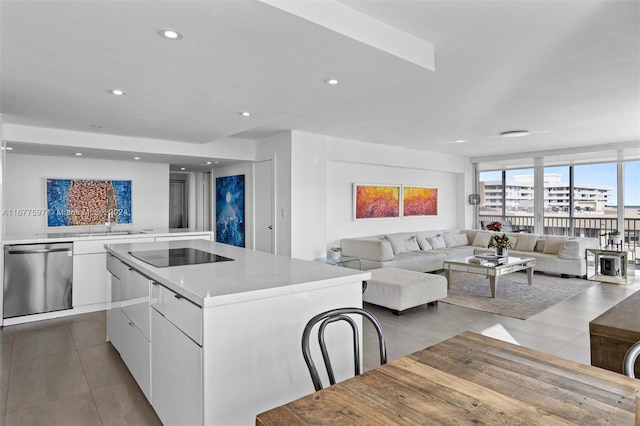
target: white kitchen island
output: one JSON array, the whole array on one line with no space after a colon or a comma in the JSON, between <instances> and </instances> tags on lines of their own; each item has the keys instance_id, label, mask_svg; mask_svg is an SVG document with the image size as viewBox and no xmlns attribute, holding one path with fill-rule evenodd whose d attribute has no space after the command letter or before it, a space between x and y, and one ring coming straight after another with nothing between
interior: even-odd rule
<instances>
[{"instance_id":1,"label":"white kitchen island","mask_svg":"<svg viewBox=\"0 0 640 426\"><path fill-rule=\"evenodd\" d=\"M108 245L107 267L113 275L112 286L113 303L107 318L107 330L109 337L145 393L164 424L204 424L209 425L254 424L256 414L315 391L301 353L301 336L306 322L317 313L336 307L362 306L362 281L370 278L370 273L283 257L207 241L173 241L163 242ZM183 266L156 267L131 255L142 252L161 254L172 249L193 249L201 253L211 253L234 260ZM352 359L347 356L337 362L338 378L353 375ZM345 356L351 353L350 344L345 338ZM345 331L337 327L330 339Z\"/></svg>"}]
</instances>

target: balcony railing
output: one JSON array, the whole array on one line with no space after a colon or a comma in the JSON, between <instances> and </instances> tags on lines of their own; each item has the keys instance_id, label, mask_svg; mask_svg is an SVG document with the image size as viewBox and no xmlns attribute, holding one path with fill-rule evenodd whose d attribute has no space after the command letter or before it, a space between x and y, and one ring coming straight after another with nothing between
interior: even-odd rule
<instances>
[{"instance_id":1,"label":"balcony railing","mask_svg":"<svg viewBox=\"0 0 640 426\"><path fill-rule=\"evenodd\" d=\"M618 229L618 222L617 218L606 217L602 216L572 218L557 216L548 216L544 218L544 229L543 234L549 235L587 237L599 238L602 247L607 246L607 237L605 234ZM631 256L636 262L640 261L640 219L636 218L624 218L624 248L631 252ZM530 215L526 216L508 215L503 218L499 215L492 215L480 214L479 219L482 221L500 221L505 220L510 221L514 229L523 232L534 232L534 218ZM573 233L571 233L571 221L573 221Z\"/></svg>"}]
</instances>

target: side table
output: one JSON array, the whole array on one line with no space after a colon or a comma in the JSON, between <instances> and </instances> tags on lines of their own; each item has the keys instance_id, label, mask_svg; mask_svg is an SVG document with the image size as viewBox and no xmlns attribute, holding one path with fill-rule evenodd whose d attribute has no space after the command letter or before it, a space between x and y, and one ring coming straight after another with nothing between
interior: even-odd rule
<instances>
[{"instance_id":1,"label":"side table","mask_svg":"<svg viewBox=\"0 0 640 426\"><path fill-rule=\"evenodd\" d=\"M590 280L624 285L628 284L628 251L609 250L603 249L587 248L585 254L587 270L587 279Z\"/></svg>"},{"instance_id":2,"label":"side table","mask_svg":"<svg viewBox=\"0 0 640 426\"><path fill-rule=\"evenodd\" d=\"M360 259L355 257L341 256L340 258L336 259L330 257L320 258L315 259L314 262L323 263L330 265L338 266L343 267L360 270L361 268L361 264ZM363 293L367 290L368 285L367 281L362 281L362 291Z\"/></svg>"},{"instance_id":3,"label":"side table","mask_svg":"<svg viewBox=\"0 0 640 426\"><path fill-rule=\"evenodd\" d=\"M355 257L342 256L336 260L336 259L329 257L315 259L314 261L320 263L324 263L330 265L339 266L354 269L361 270L361 264L360 259Z\"/></svg>"}]
</instances>

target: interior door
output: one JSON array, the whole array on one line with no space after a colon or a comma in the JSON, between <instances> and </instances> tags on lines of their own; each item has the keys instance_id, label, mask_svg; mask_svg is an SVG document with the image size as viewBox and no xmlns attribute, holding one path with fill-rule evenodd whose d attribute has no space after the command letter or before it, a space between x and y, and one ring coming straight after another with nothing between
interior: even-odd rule
<instances>
[{"instance_id":1,"label":"interior door","mask_svg":"<svg viewBox=\"0 0 640 426\"><path fill-rule=\"evenodd\" d=\"M169 228L188 228L188 218L186 198L186 180L170 179L170 188L169 199L170 203L169 214Z\"/></svg>"},{"instance_id":2,"label":"interior door","mask_svg":"<svg viewBox=\"0 0 640 426\"><path fill-rule=\"evenodd\" d=\"M254 181L255 215L255 250L257 250L271 253L275 253L275 232L273 220L273 207L274 203L273 188L273 160L266 160L254 163Z\"/></svg>"}]
</instances>

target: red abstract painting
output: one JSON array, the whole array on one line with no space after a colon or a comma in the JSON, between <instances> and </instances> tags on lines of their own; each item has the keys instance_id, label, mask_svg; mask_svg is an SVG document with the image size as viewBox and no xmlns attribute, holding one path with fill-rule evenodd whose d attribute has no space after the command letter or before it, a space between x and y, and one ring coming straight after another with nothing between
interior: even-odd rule
<instances>
[{"instance_id":1,"label":"red abstract painting","mask_svg":"<svg viewBox=\"0 0 640 426\"><path fill-rule=\"evenodd\" d=\"M437 215L437 188L407 186L403 186L403 216L428 216Z\"/></svg>"},{"instance_id":2,"label":"red abstract painting","mask_svg":"<svg viewBox=\"0 0 640 426\"><path fill-rule=\"evenodd\" d=\"M354 205L355 219L393 218L399 218L400 194L400 186L385 186L363 185L356 184L354 191L355 207Z\"/></svg>"}]
</instances>

